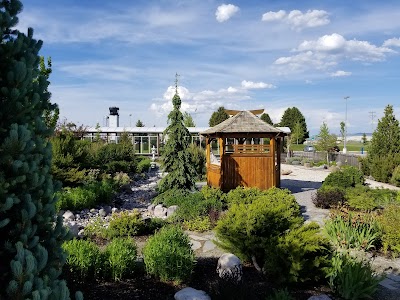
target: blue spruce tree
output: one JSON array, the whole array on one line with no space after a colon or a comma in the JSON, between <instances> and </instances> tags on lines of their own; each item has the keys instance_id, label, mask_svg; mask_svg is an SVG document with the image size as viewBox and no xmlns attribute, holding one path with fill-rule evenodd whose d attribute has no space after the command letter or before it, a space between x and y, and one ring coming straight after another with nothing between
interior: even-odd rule
<instances>
[{"instance_id":1,"label":"blue spruce tree","mask_svg":"<svg viewBox=\"0 0 400 300\"><path fill-rule=\"evenodd\" d=\"M50 173L51 161L51 146L48 142L53 130L45 124L44 112L53 109L47 89L49 83L44 75L40 74L40 58L38 54L43 42L33 39L33 29L29 29L27 35L13 29L18 21L17 14L22 10L22 4L16 0L0 0L0 238L0 299L69 299L69 291L64 281L58 279L65 261L65 254L60 247L67 233L62 225L62 221L55 212L54 184ZM77 293L79 299L81 294Z\"/></svg>"}]
</instances>

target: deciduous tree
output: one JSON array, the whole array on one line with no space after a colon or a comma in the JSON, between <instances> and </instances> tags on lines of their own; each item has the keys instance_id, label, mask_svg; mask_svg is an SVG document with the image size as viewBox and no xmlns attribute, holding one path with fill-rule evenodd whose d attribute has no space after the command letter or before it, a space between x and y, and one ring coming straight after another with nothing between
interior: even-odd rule
<instances>
[{"instance_id":1,"label":"deciduous tree","mask_svg":"<svg viewBox=\"0 0 400 300\"><path fill-rule=\"evenodd\" d=\"M219 107L217 111L212 114L209 121L209 126L212 127L221 123L229 118L229 116L226 112L224 107Z\"/></svg>"},{"instance_id":2,"label":"deciduous tree","mask_svg":"<svg viewBox=\"0 0 400 300\"><path fill-rule=\"evenodd\" d=\"M271 125L273 125L273 123L268 113L263 113L260 117L260 119L267 123Z\"/></svg>"},{"instance_id":3,"label":"deciduous tree","mask_svg":"<svg viewBox=\"0 0 400 300\"><path fill-rule=\"evenodd\" d=\"M336 144L337 138L338 137L334 134L330 134L329 129L326 123L324 121L320 128L319 136L319 140L317 141L316 148L317 150L326 152L326 156L328 165L329 165L329 153Z\"/></svg>"},{"instance_id":4,"label":"deciduous tree","mask_svg":"<svg viewBox=\"0 0 400 300\"><path fill-rule=\"evenodd\" d=\"M304 131L303 127L299 121L295 123L292 134L292 143L300 144L299 143L299 141L304 139L305 132Z\"/></svg>"},{"instance_id":5,"label":"deciduous tree","mask_svg":"<svg viewBox=\"0 0 400 300\"><path fill-rule=\"evenodd\" d=\"M305 119L303 115L298 108L294 107L290 108L287 108L284 113L278 126L287 127L289 127L293 133L296 122L299 122L301 125L305 134L303 138L299 140L299 143L304 143L305 139L309 137L309 133L307 129L307 125Z\"/></svg>"},{"instance_id":6,"label":"deciduous tree","mask_svg":"<svg viewBox=\"0 0 400 300\"><path fill-rule=\"evenodd\" d=\"M187 127L196 127L196 126L192 117L188 112L185 112L183 115L183 122L186 128Z\"/></svg>"}]
</instances>

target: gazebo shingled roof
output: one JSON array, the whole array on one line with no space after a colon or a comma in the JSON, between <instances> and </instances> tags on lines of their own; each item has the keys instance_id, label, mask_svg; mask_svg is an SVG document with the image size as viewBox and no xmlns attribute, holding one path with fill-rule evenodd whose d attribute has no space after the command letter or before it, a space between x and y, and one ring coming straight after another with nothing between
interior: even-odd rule
<instances>
[{"instance_id":1,"label":"gazebo shingled roof","mask_svg":"<svg viewBox=\"0 0 400 300\"><path fill-rule=\"evenodd\" d=\"M260 119L252 113L248 111L240 111L235 115L217 125L199 133L205 135L211 135L217 133L275 133L281 135L286 135L285 132L273 126L266 123Z\"/></svg>"}]
</instances>

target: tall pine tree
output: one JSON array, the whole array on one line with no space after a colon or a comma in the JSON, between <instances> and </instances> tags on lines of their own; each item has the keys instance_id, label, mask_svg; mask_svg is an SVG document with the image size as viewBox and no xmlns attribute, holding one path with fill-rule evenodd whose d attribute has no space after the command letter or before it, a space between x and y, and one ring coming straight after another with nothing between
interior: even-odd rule
<instances>
[{"instance_id":1,"label":"tall pine tree","mask_svg":"<svg viewBox=\"0 0 400 300\"><path fill-rule=\"evenodd\" d=\"M263 113L260 117L260 119L267 123L268 124L273 125L273 123L268 113Z\"/></svg>"},{"instance_id":2,"label":"tall pine tree","mask_svg":"<svg viewBox=\"0 0 400 300\"><path fill-rule=\"evenodd\" d=\"M177 91L177 79L176 81L176 92L172 99L173 109L168 116L169 125L165 130L163 135L167 137L167 141L164 147L162 158L164 170L169 173L160 181L159 188L160 192L164 192L170 189L181 189L192 190L195 185L196 172L193 166L190 154L188 150L190 142L190 133L183 123L183 115L180 109L182 103Z\"/></svg>"},{"instance_id":3,"label":"tall pine tree","mask_svg":"<svg viewBox=\"0 0 400 300\"><path fill-rule=\"evenodd\" d=\"M39 65L40 59L38 54L43 42L33 39L33 29L28 29L27 36L14 29L18 21L17 14L22 10L22 4L16 0L0 0L0 7L0 184L0 299L69 299L69 291L65 282L58 279L65 260L65 254L60 247L66 235L61 218L56 215L54 194L55 186L50 175L51 159L51 146L48 142L53 130L45 124L44 111L54 108L49 102L48 82L45 75L41 74Z\"/></svg>"},{"instance_id":4,"label":"tall pine tree","mask_svg":"<svg viewBox=\"0 0 400 300\"><path fill-rule=\"evenodd\" d=\"M225 108L223 107L219 107L217 111L212 113L212 114L209 121L209 126L211 127L215 126L228 119L229 117L229 116L225 110Z\"/></svg>"}]
</instances>

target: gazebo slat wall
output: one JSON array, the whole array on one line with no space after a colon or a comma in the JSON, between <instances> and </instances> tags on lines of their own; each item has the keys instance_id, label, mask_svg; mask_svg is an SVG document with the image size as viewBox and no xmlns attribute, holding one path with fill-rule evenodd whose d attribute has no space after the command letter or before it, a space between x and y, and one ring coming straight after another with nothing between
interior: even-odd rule
<instances>
[{"instance_id":1,"label":"gazebo slat wall","mask_svg":"<svg viewBox=\"0 0 400 300\"><path fill-rule=\"evenodd\" d=\"M267 124L249 112L243 111L202 133L206 138L207 174L207 182L209 186L218 187L226 192L239 186L250 187L256 187L263 190L276 186L280 187L280 154L281 140L287 134L279 129Z\"/></svg>"}]
</instances>

